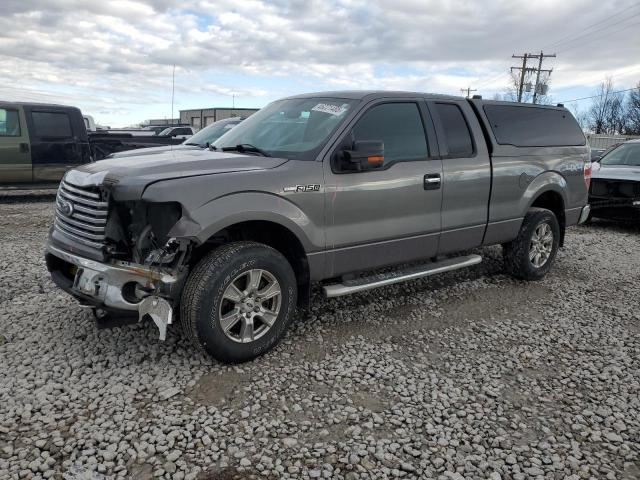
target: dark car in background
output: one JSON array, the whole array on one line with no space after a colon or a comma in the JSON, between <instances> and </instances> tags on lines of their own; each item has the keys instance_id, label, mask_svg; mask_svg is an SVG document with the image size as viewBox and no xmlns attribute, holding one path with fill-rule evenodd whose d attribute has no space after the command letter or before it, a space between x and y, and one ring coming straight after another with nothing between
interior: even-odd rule
<instances>
[{"instance_id":1,"label":"dark car in background","mask_svg":"<svg viewBox=\"0 0 640 480\"><path fill-rule=\"evenodd\" d=\"M195 133L195 129L190 126L182 126L178 127L168 127L156 134L159 136L173 137L175 138L186 139L190 137Z\"/></svg>"},{"instance_id":2,"label":"dark car in background","mask_svg":"<svg viewBox=\"0 0 640 480\"><path fill-rule=\"evenodd\" d=\"M619 220L640 220L640 140L632 140L621 144L610 150L593 164L589 203L591 204L591 217Z\"/></svg>"},{"instance_id":3,"label":"dark car in background","mask_svg":"<svg viewBox=\"0 0 640 480\"><path fill-rule=\"evenodd\" d=\"M182 144L145 148L118 152L111 154L108 158L119 158L140 156L164 153L171 151L202 149L206 148L224 134L243 121L245 118L236 117L234 118L224 119L211 124L198 132L186 140Z\"/></svg>"}]
</instances>

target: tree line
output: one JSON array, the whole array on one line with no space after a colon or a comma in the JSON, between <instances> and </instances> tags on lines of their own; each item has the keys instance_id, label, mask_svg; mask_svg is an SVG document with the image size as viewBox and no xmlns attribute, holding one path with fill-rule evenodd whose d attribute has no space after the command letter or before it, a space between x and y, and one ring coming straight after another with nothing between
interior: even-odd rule
<instances>
[{"instance_id":1,"label":"tree line","mask_svg":"<svg viewBox=\"0 0 640 480\"><path fill-rule=\"evenodd\" d=\"M640 135L640 81L635 88L625 92L616 91L611 78L606 78L598 87L594 95L591 106L585 111L574 109L573 113L583 129L587 130L595 134L624 135Z\"/></svg>"}]
</instances>

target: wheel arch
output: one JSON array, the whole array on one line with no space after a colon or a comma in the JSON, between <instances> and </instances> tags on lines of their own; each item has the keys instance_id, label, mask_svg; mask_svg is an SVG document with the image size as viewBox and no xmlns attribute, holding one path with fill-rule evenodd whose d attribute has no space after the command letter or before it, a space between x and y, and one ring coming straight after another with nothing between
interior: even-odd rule
<instances>
[{"instance_id":1,"label":"wheel arch","mask_svg":"<svg viewBox=\"0 0 640 480\"><path fill-rule=\"evenodd\" d=\"M547 188L536 195L530 203L527 209L534 208L543 208L551 211L557 218L560 229L560 235L559 244L562 248L564 244L565 232L566 231L565 200L562 194L554 188Z\"/></svg>"},{"instance_id":2,"label":"wheel arch","mask_svg":"<svg viewBox=\"0 0 640 480\"><path fill-rule=\"evenodd\" d=\"M310 269L307 254L303 243L293 230L282 224L271 220L245 220L237 222L231 222L210 235L206 240L195 247L190 258L191 268L209 252L218 247L235 241L253 241L270 246L282 254L287 260L295 273L298 290L298 306L306 310L310 303Z\"/></svg>"},{"instance_id":3,"label":"wheel arch","mask_svg":"<svg viewBox=\"0 0 640 480\"><path fill-rule=\"evenodd\" d=\"M569 203L568 196L568 191L569 186L565 178L559 173L555 171L546 171L533 179L528 185L522 198L522 218L532 208L545 208L553 212L557 219L560 227L560 246L563 246L566 226L565 207Z\"/></svg>"}]
</instances>

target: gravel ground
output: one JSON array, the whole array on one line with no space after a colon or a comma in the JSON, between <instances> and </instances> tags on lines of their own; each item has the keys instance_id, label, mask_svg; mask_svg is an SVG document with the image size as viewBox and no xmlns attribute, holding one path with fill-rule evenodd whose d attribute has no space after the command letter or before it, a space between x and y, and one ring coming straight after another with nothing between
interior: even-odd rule
<instances>
[{"instance_id":1,"label":"gravel ground","mask_svg":"<svg viewBox=\"0 0 640 480\"><path fill-rule=\"evenodd\" d=\"M50 283L41 254L54 207L49 198L33 197L0 204L0 478L195 478L210 479L283 478L334 478L351 480L368 478L509 479L640 479L640 251L638 247L640 228L602 223L572 229L551 273L543 282L518 282L501 273L500 247L481 250L486 259L478 267L330 301L316 294L311 318L298 321L280 346L254 362L229 368L202 356L174 327L163 344L151 323L97 331L90 315Z\"/></svg>"}]
</instances>

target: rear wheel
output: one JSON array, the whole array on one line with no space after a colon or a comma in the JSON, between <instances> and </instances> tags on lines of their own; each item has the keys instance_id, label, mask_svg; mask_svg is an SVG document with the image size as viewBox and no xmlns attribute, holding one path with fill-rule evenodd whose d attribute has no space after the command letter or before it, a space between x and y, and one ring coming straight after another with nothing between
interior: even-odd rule
<instances>
[{"instance_id":1,"label":"rear wheel","mask_svg":"<svg viewBox=\"0 0 640 480\"><path fill-rule=\"evenodd\" d=\"M503 250L505 269L512 275L517 278L529 280L537 280L543 278L549 271L557 253L560 237L560 228L556 217L550 210L539 208L533 208L526 214L517 238L508 244L503 245Z\"/></svg>"},{"instance_id":2,"label":"rear wheel","mask_svg":"<svg viewBox=\"0 0 640 480\"><path fill-rule=\"evenodd\" d=\"M181 298L181 320L185 330L196 345L218 360L227 363L236 363L250 360L266 352L279 341L294 316L297 290L295 274L284 256L271 247L253 242L235 242L216 249L199 262L187 281Z\"/></svg>"}]
</instances>

